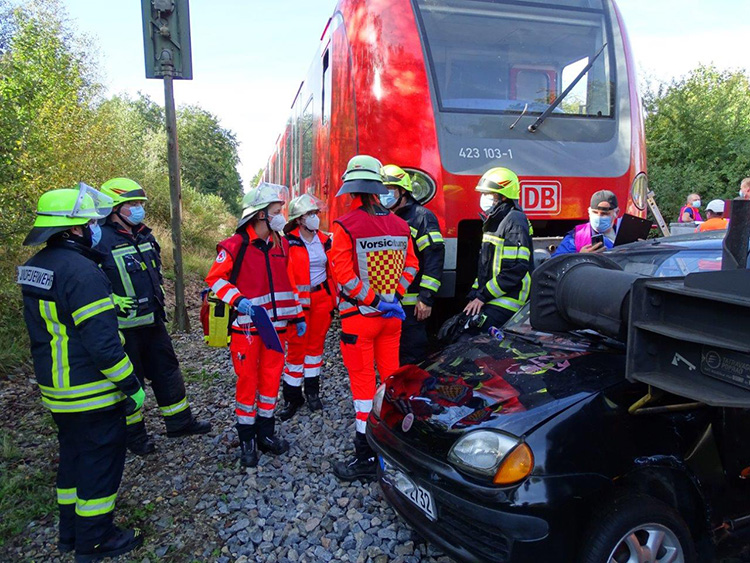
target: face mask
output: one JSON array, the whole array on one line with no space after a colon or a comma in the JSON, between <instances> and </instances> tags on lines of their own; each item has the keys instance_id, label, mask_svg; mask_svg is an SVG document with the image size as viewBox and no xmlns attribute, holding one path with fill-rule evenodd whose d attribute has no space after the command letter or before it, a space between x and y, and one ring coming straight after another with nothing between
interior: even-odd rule
<instances>
[{"instance_id":1,"label":"face mask","mask_svg":"<svg viewBox=\"0 0 750 563\"><path fill-rule=\"evenodd\" d=\"M381 204L388 209L392 208L396 203L398 198L398 194L396 190L392 190L388 189L388 194L380 194L380 200Z\"/></svg>"},{"instance_id":2,"label":"face mask","mask_svg":"<svg viewBox=\"0 0 750 563\"><path fill-rule=\"evenodd\" d=\"M320 219L318 215L313 215L304 217L304 225L308 230L313 231L318 231L320 224Z\"/></svg>"},{"instance_id":3,"label":"face mask","mask_svg":"<svg viewBox=\"0 0 750 563\"><path fill-rule=\"evenodd\" d=\"M745 194L742 189L741 191L740 189L739 193L739 197L744 199L745 198Z\"/></svg>"},{"instance_id":4,"label":"face mask","mask_svg":"<svg viewBox=\"0 0 750 563\"><path fill-rule=\"evenodd\" d=\"M602 216L590 214L590 222L591 226L594 230L599 233L603 233L607 231L612 227L613 221L613 216Z\"/></svg>"},{"instance_id":5,"label":"face mask","mask_svg":"<svg viewBox=\"0 0 750 563\"><path fill-rule=\"evenodd\" d=\"M696 200L692 202L692 207L696 208L700 208L701 206L701 200Z\"/></svg>"},{"instance_id":6,"label":"face mask","mask_svg":"<svg viewBox=\"0 0 750 563\"><path fill-rule=\"evenodd\" d=\"M272 231L280 232L285 228L286 222L284 216L280 213L267 219L269 227Z\"/></svg>"},{"instance_id":7,"label":"face mask","mask_svg":"<svg viewBox=\"0 0 750 563\"><path fill-rule=\"evenodd\" d=\"M495 197L491 194L482 194L480 198L480 207L483 212L488 213L492 208L495 204Z\"/></svg>"},{"instance_id":8,"label":"face mask","mask_svg":"<svg viewBox=\"0 0 750 563\"><path fill-rule=\"evenodd\" d=\"M136 206L130 207L130 214L127 220L133 225L138 225L144 220L145 216L145 210L143 205Z\"/></svg>"},{"instance_id":9,"label":"face mask","mask_svg":"<svg viewBox=\"0 0 750 563\"><path fill-rule=\"evenodd\" d=\"M89 227L91 239L91 248L95 247L100 242L102 234L101 229L98 223L91 223Z\"/></svg>"}]
</instances>

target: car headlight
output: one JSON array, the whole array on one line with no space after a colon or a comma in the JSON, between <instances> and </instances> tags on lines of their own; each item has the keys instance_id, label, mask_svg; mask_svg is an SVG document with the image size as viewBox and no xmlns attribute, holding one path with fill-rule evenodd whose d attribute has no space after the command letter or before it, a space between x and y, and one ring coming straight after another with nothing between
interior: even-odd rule
<instances>
[{"instance_id":1,"label":"car headlight","mask_svg":"<svg viewBox=\"0 0 750 563\"><path fill-rule=\"evenodd\" d=\"M631 197L634 204L639 210L645 210L646 208L649 188L648 187L648 180L647 175L643 172L636 175L631 186Z\"/></svg>"},{"instance_id":2,"label":"car headlight","mask_svg":"<svg viewBox=\"0 0 750 563\"><path fill-rule=\"evenodd\" d=\"M375 393L373 398L373 402L372 411L376 417L380 418L381 409L385 395L386 386L383 382L377 389Z\"/></svg>"},{"instance_id":3,"label":"car headlight","mask_svg":"<svg viewBox=\"0 0 750 563\"><path fill-rule=\"evenodd\" d=\"M494 483L506 485L520 481L531 473L534 463L533 454L527 444L512 436L493 431L483 430L477 430L466 434L455 443L448 456L448 460L465 471L485 477L492 477Z\"/></svg>"}]
</instances>

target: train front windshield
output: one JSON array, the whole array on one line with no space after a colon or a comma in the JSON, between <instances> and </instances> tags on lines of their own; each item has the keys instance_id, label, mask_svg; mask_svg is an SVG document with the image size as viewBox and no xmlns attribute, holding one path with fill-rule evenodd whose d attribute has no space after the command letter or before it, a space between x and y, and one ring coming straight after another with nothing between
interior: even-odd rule
<instances>
[{"instance_id":1,"label":"train front windshield","mask_svg":"<svg viewBox=\"0 0 750 563\"><path fill-rule=\"evenodd\" d=\"M527 114L542 113L574 80L605 43L611 43L608 24L601 0L561 0L554 4L528 3L518 0L506 3L501 0L415 0L431 64L440 110L448 112L521 113L526 107ZM605 48L588 72L555 110L553 115L570 115L603 118L612 117L614 113L614 72L609 49Z\"/></svg>"}]
</instances>

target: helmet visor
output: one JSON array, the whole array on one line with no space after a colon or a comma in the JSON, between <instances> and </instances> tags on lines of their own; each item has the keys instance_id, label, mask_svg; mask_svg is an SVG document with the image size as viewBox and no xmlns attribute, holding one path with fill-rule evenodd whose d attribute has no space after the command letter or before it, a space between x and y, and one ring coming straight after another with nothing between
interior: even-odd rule
<instances>
[{"instance_id":1,"label":"helmet visor","mask_svg":"<svg viewBox=\"0 0 750 563\"><path fill-rule=\"evenodd\" d=\"M63 216L68 218L93 219L98 220L104 218L110 214L112 210L113 200L87 184L80 182L78 194L72 209L68 210L64 210L37 212L40 215Z\"/></svg>"}]
</instances>

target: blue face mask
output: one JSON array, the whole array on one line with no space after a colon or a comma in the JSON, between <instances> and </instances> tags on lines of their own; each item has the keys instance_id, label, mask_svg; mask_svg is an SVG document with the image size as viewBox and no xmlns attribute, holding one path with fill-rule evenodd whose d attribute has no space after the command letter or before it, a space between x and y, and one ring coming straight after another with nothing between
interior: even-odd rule
<instances>
[{"instance_id":1,"label":"blue face mask","mask_svg":"<svg viewBox=\"0 0 750 563\"><path fill-rule=\"evenodd\" d=\"M612 226L613 222L613 216L602 216L598 215L590 214L590 222L591 226L596 232L600 233L604 233L609 230Z\"/></svg>"},{"instance_id":2,"label":"blue face mask","mask_svg":"<svg viewBox=\"0 0 750 563\"><path fill-rule=\"evenodd\" d=\"M395 190L389 190L387 194L380 194L380 200L381 204L388 209L389 209L397 203L397 198Z\"/></svg>"},{"instance_id":3,"label":"blue face mask","mask_svg":"<svg viewBox=\"0 0 750 563\"><path fill-rule=\"evenodd\" d=\"M701 206L701 200L694 200L692 203L692 207L696 208L700 208Z\"/></svg>"},{"instance_id":4,"label":"blue face mask","mask_svg":"<svg viewBox=\"0 0 750 563\"><path fill-rule=\"evenodd\" d=\"M145 216L145 210L143 205L136 206L130 207L130 214L128 220L131 224L136 225L140 224L144 220Z\"/></svg>"},{"instance_id":5,"label":"blue face mask","mask_svg":"<svg viewBox=\"0 0 750 563\"><path fill-rule=\"evenodd\" d=\"M100 242L102 234L101 229L98 223L93 223L88 226L91 232L91 244L92 248L96 246Z\"/></svg>"}]
</instances>

